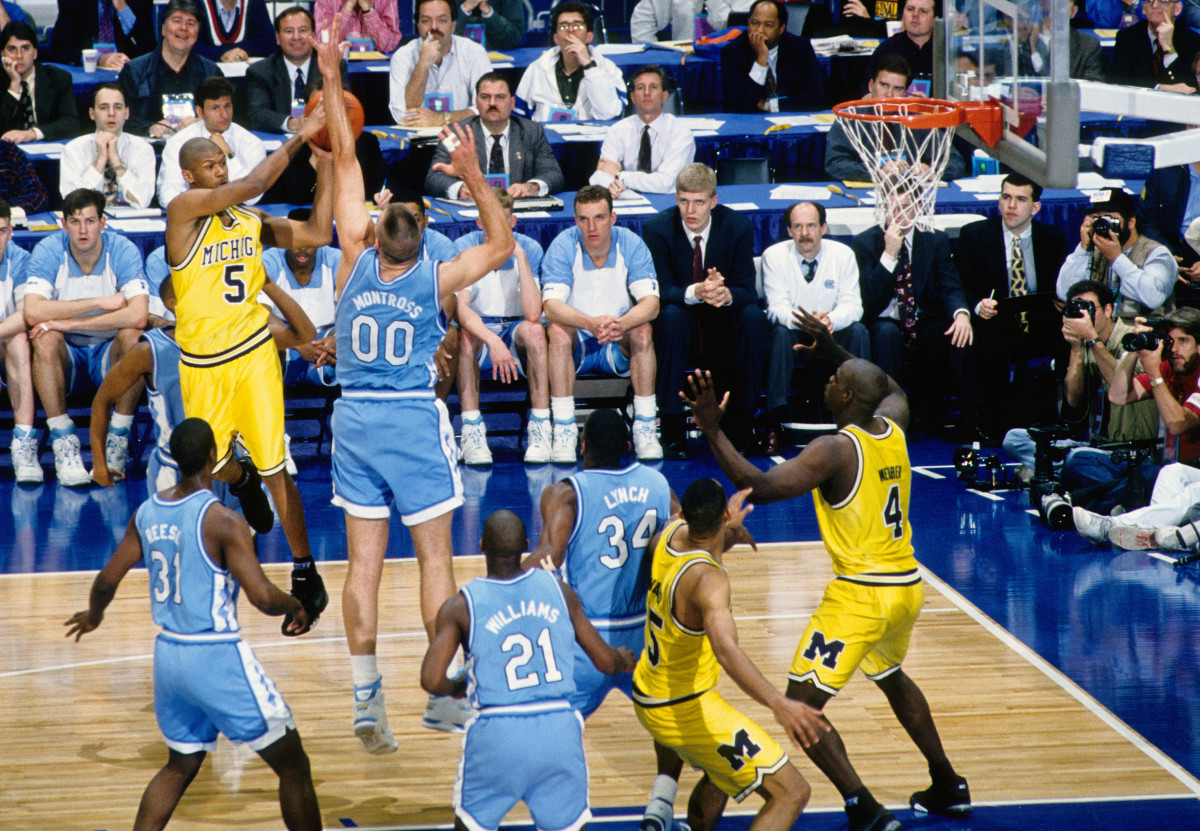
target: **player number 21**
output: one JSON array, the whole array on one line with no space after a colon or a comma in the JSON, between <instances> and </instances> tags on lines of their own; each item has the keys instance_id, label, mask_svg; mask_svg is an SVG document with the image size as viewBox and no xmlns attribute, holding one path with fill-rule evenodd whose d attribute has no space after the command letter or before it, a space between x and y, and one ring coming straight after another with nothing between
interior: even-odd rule
<instances>
[{"instance_id":1,"label":"player number 21","mask_svg":"<svg viewBox=\"0 0 1200 831\"><path fill-rule=\"evenodd\" d=\"M901 539L903 535L903 513L900 500L900 490L898 485L892 485L889 489L883 513L885 524L891 526L893 539Z\"/></svg>"},{"instance_id":2,"label":"player number 21","mask_svg":"<svg viewBox=\"0 0 1200 831\"><path fill-rule=\"evenodd\" d=\"M164 603L170 597L176 604L181 603L180 572L180 552L176 551L173 560L173 569L164 552L152 548L151 553L152 561L157 567L156 581L153 590L155 602Z\"/></svg>"},{"instance_id":3,"label":"player number 21","mask_svg":"<svg viewBox=\"0 0 1200 831\"><path fill-rule=\"evenodd\" d=\"M518 675L519 671L528 664L533 657L533 644L527 636L521 633L515 633L508 636L502 643L501 648L504 653L520 651L506 663L505 671L509 689L514 691L537 685L540 681L537 671L532 671L524 675ZM549 628L543 628L537 638L536 643L542 652L546 669L545 682L552 683L562 680L562 673L557 669Z\"/></svg>"},{"instance_id":4,"label":"player number 21","mask_svg":"<svg viewBox=\"0 0 1200 831\"><path fill-rule=\"evenodd\" d=\"M600 523L597 530L602 535L611 531L608 541L617 554L613 555L606 554L600 557L600 563L611 569L619 569L629 558L629 547L625 539L625 526L621 519L613 514L604 518ZM657 529L658 522L656 509L648 509L638 524L631 541L634 547L640 550L645 548Z\"/></svg>"}]
</instances>

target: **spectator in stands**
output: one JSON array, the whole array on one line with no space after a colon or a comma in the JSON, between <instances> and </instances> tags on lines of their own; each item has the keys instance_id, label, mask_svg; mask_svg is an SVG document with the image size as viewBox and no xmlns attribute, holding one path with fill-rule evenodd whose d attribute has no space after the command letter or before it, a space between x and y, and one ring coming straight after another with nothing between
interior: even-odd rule
<instances>
[{"instance_id":1,"label":"spectator in stands","mask_svg":"<svg viewBox=\"0 0 1200 831\"><path fill-rule=\"evenodd\" d=\"M524 71L516 92L518 110L539 122L559 120L611 120L621 117L625 104L625 82L620 70L612 61L589 48L594 38L592 8L585 3L569 0L552 8L550 25L554 45Z\"/></svg>"},{"instance_id":2,"label":"spectator in stands","mask_svg":"<svg viewBox=\"0 0 1200 831\"><path fill-rule=\"evenodd\" d=\"M463 0L455 30L456 34L465 35L467 25L483 25L485 38L483 44L488 50L501 50L514 48L520 45L525 33L525 4L520 0Z\"/></svg>"},{"instance_id":3,"label":"spectator in stands","mask_svg":"<svg viewBox=\"0 0 1200 831\"><path fill-rule=\"evenodd\" d=\"M200 30L201 10L196 0L169 0L162 12L160 48L131 61L122 69L118 79L130 113L126 128L137 135L146 134L155 138L167 137L197 120L193 113L193 91L204 79L222 74L216 64L201 55L192 53Z\"/></svg>"},{"instance_id":4,"label":"spectator in stands","mask_svg":"<svg viewBox=\"0 0 1200 831\"><path fill-rule=\"evenodd\" d=\"M415 12L417 37L396 51L390 60L390 111L397 124L408 126L425 126L446 125L463 120L475 114L472 104L478 79L492 69L485 49L473 40L453 34L459 8L450 0L418 0Z\"/></svg>"},{"instance_id":5,"label":"spectator in stands","mask_svg":"<svg viewBox=\"0 0 1200 831\"><path fill-rule=\"evenodd\" d=\"M125 133L124 128L128 115L124 94L116 83L99 84L93 92L89 116L95 124L95 131L74 139L63 148L60 164L60 192L63 196L82 187L104 193L107 206L148 207L154 197L155 183L155 152L147 140Z\"/></svg>"},{"instance_id":6,"label":"spectator in stands","mask_svg":"<svg viewBox=\"0 0 1200 831\"><path fill-rule=\"evenodd\" d=\"M935 0L902 0L901 18L902 31L884 41L875 51L871 61L872 73L876 64L884 55L897 54L904 58L910 67L911 75L909 94L921 97L928 97L933 75L932 31L936 14Z\"/></svg>"},{"instance_id":7,"label":"spectator in stands","mask_svg":"<svg viewBox=\"0 0 1200 831\"><path fill-rule=\"evenodd\" d=\"M317 0L312 12L316 20L316 31L321 32L328 30L333 19L337 17L341 20L340 37L343 41L352 38L368 38L372 40L374 50L389 55L400 45L402 34L400 29L398 4L385 0L377 4L374 0Z\"/></svg>"},{"instance_id":8,"label":"spectator in stands","mask_svg":"<svg viewBox=\"0 0 1200 831\"><path fill-rule=\"evenodd\" d=\"M843 181L870 182L871 176L840 122L835 121L827 136L824 163L826 174L830 178ZM904 97L911 81L910 69L906 61L898 54L885 54L876 61L865 99L869 100ZM962 153L952 146L942 179L949 181L969 175L968 163ZM931 160L928 155L920 161L927 163Z\"/></svg>"},{"instance_id":9,"label":"spectator in stands","mask_svg":"<svg viewBox=\"0 0 1200 831\"><path fill-rule=\"evenodd\" d=\"M161 167L158 179L159 205L165 210L172 199L189 188L179 162L180 149L191 138L209 138L226 154L229 182L242 178L266 158L266 150L262 140L233 121L233 86L227 79L219 75L204 80L197 86L194 94L196 121L175 133L163 146ZM247 204L256 204L261 197L247 200Z\"/></svg>"},{"instance_id":10,"label":"spectator in stands","mask_svg":"<svg viewBox=\"0 0 1200 831\"><path fill-rule=\"evenodd\" d=\"M563 173L540 124L512 114L515 102L507 76L493 70L480 77L476 84L475 108L479 111L466 122L474 134L479 162L486 175L507 175L506 193L515 198L552 194L563 190L565 186ZM473 196L462 180L431 167L425 178L425 191L432 196L471 200ZM450 163L449 151L439 142L433 157L433 165Z\"/></svg>"},{"instance_id":11,"label":"spectator in stands","mask_svg":"<svg viewBox=\"0 0 1200 831\"><path fill-rule=\"evenodd\" d=\"M1178 264L1179 270L1175 291L1177 301L1183 305L1198 305L1200 300L1200 259L1184 238L1188 227L1200 214L1200 163L1193 163L1155 169L1146 181L1136 211L1138 233L1160 241L1168 248ZM1200 64L1200 53L1195 60Z\"/></svg>"},{"instance_id":12,"label":"spectator in stands","mask_svg":"<svg viewBox=\"0 0 1200 831\"><path fill-rule=\"evenodd\" d=\"M21 208L28 214L47 210L50 203L46 186L38 176L28 156L19 146L0 140L0 199L5 200L10 206Z\"/></svg>"},{"instance_id":13,"label":"spectator in stands","mask_svg":"<svg viewBox=\"0 0 1200 831\"><path fill-rule=\"evenodd\" d=\"M271 52L274 44L271 22L266 5L266 0L207 0L199 5L203 12L196 47L197 52L208 59L223 62L247 61L251 57L264 57Z\"/></svg>"},{"instance_id":14,"label":"spectator in stands","mask_svg":"<svg viewBox=\"0 0 1200 831\"><path fill-rule=\"evenodd\" d=\"M685 166L674 183L676 205L648 218L641 231L658 279L659 311L653 327L657 376L656 391L661 423L664 457L679 460L687 457L685 422L679 391L684 388L686 373L697 366L712 370L717 389L731 392L722 427L742 452L757 452L752 422L766 367L767 322L758 300L754 262L754 230L751 222L729 207L718 205L715 172L699 162Z\"/></svg>"},{"instance_id":15,"label":"spectator in stands","mask_svg":"<svg viewBox=\"0 0 1200 831\"><path fill-rule=\"evenodd\" d=\"M80 444L65 404L69 393L98 387L109 367L136 344L148 321L148 288L141 257L135 245L116 232L105 230L104 196L96 190L79 189L63 199L63 231L42 239L33 250L26 269L24 315L32 343L34 383L48 422L59 483L71 487L86 487L92 481L80 458ZM117 401L106 449L93 448L93 452L104 452L109 469L116 478L124 477L130 429L143 386L138 383Z\"/></svg>"},{"instance_id":16,"label":"spectator in stands","mask_svg":"<svg viewBox=\"0 0 1200 831\"><path fill-rule=\"evenodd\" d=\"M12 242L11 207L0 198L0 356L3 360L4 380L14 421L10 452L16 481L21 484L36 484L43 481L44 474L38 461L38 431L34 430L35 409L30 350L23 310L24 283L29 253Z\"/></svg>"},{"instance_id":17,"label":"spectator in stands","mask_svg":"<svg viewBox=\"0 0 1200 831\"><path fill-rule=\"evenodd\" d=\"M21 7L15 2L10 2L10 0L0 0L0 30L7 26L9 22L13 22L30 23L29 17Z\"/></svg>"},{"instance_id":18,"label":"spectator in stands","mask_svg":"<svg viewBox=\"0 0 1200 831\"><path fill-rule=\"evenodd\" d=\"M672 115L662 111L668 97L665 71L657 65L648 65L639 69L632 80L631 98L636 113L618 122L608 130L600 150L600 160L588 183L607 187L616 199L627 189L647 193L667 193L673 190L678 173L695 158L695 143L691 130Z\"/></svg>"},{"instance_id":19,"label":"spectator in stands","mask_svg":"<svg viewBox=\"0 0 1200 831\"><path fill-rule=\"evenodd\" d=\"M1200 49L1200 36L1176 20L1182 11L1183 4L1174 0L1143 0L1145 18L1117 32L1107 79L1112 83L1192 94L1196 91L1197 81L1192 69L1193 61Z\"/></svg>"},{"instance_id":20,"label":"spectator in stands","mask_svg":"<svg viewBox=\"0 0 1200 831\"><path fill-rule=\"evenodd\" d=\"M106 51L99 55L98 64L99 68L119 71L130 60L152 51L156 45L153 24L153 4L150 0L58 0L58 13L48 47L50 62L79 66L82 61L82 49L92 49L96 43L109 44L116 51Z\"/></svg>"},{"instance_id":21,"label":"spectator in stands","mask_svg":"<svg viewBox=\"0 0 1200 831\"><path fill-rule=\"evenodd\" d=\"M616 227L611 195L606 188L588 185L577 192L574 204L575 226L560 233L548 248L543 262L542 287L544 313L551 323L548 329L551 387L564 390L562 396L551 395L553 463L575 464L579 431L575 419L574 387L576 374L599 373L630 377L633 391L635 453L640 461L662 459L663 453L656 432L655 355L651 324L659 310L658 284L651 255L641 238L628 228Z\"/></svg>"},{"instance_id":22,"label":"spectator in stands","mask_svg":"<svg viewBox=\"0 0 1200 831\"><path fill-rule=\"evenodd\" d=\"M818 61L808 39L787 32L787 9L780 0L755 0L750 9L748 29L720 50L720 60L723 83L724 109L728 112L780 112L821 110L825 108L824 86L825 72Z\"/></svg>"},{"instance_id":23,"label":"spectator in stands","mask_svg":"<svg viewBox=\"0 0 1200 831\"><path fill-rule=\"evenodd\" d=\"M898 197L884 227L875 226L855 236L852 245L858 263L864 312L863 321L870 333L872 360L893 378L899 378L905 353L911 355L914 368L911 398L915 418L924 422L925 430L941 428L935 420L944 417L945 381L953 379L961 395L973 334L968 303L952 257L949 239L942 231L924 231L915 229L912 204ZM950 371L929 371L931 367L946 368Z\"/></svg>"},{"instance_id":24,"label":"spectator in stands","mask_svg":"<svg viewBox=\"0 0 1200 831\"><path fill-rule=\"evenodd\" d=\"M767 454L772 455L779 453L782 437L782 423L787 413L787 394L794 366L805 359L793 348L802 342L802 333L795 316L797 308L803 308L823 323L839 345L856 357L871 360L869 333L861 321L863 312L857 260L850 247L833 240L823 240L828 231L825 207L819 203L799 202L788 207L784 214L789 239L772 245L763 252L761 264L767 316L771 324L770 347L767 377Z\"/></svg>"},{"instance_id":25,"label":"spectator in stands","mask_svg":"<svg viewBox=\"0 0 1200 831\"><path fill-rule=\"evenodd\" d=\"M638 0L632 11L630 21L630 38L633 43L651 43L659 40L658 34L661 30L669 29L668 39L678 41L693 41L695 37L695 17L702 15L706 0Z\"/></svg>"},{"instance_id":26,"label":"spectator in stands","mask_svg":"<svg viewBox=\"0 0 1200 831\"><path fill-rule=\"evenodd\" d=\"M382 211L393 202L405 206L416 220L422 231L422 241L418 254L417 260L432 260L447 262L453 259L457 253L455 245L447 236L436 230L429 227L429 220L426 210L426 200L413 189L399 189L394 193L385 187L381 192L375 194L374 200L378 209Z\"/></svg>"},{"instance_id":27,"label":"spectator in stands","mask_svg":"<svg viewBox=\"0 0 1200 831\"><path fill-rule=\"evenodd\" d=\"M1018 56L1021 75L1046 76L1050 72L1050 0L1039 0L1041 19L1019 24L1020 37ZM1104 82L1105 78L1100 42L1093 36L1071 26L1068 35L1068 45L1070 56L1069 76L1074 79ZM1077 0L1069 0L1069 14L1073 20L1078 10Z\"/></svg>"},{"instance_id":28,"label":"spectator in stands","mask_svg":"<svg viewBox=\"0 0 1200 831\"><path fill-rule=\"evenodd\" d=\"M1130 323L1135 316L1168 311L1174 307L1173 291L1178 275L1178 266L1170 250L1157 241L1138 232L1132 195L1120 188L1105 188L1095 194L1080 228L1080 245L1068 256L1059 272L1056 288L1059 299L1065 299L1066 290L1080 280L1091 279L1105 284L1120 298L1117 310L1119 316ZM1093 233L1093 224L1102 217L1115 228L1105 234Z\"/></svg>"},{"instance_id":29,"label":"spectator in stands","mask_svg":"<svg viewBox=\"0 0 1200 831\"><path fill-rule=\"evenodd\" d=\"M1085 7L1086 16L1095 28L1119 29L1123 27L1127 15L1135 20L1140 17L1142 0L1086 0Z\"/></svg>"},{"instance_id":30,"label":"spectator in stands","mask_svg":"<svg viewBox=\"0 0 1200 831\"><path fill-rule=\"evenodd\" d=\"M336 306L335 279L341 256L340 250L329 245L318 248L268 248L263 252L262 261L267 277L298 303L316 330L316 339L284 351L283 382L285 386L307 384L331 386L336 383L331 369L336 360L333 333ZM261 303L283 319L287 318L264 291L259 298ZM290 213L289 218L307 222L308 209L299 209Z\"/></svg>"},{"instance_id":31,"label":"spectator in stands","mask_svg":"<svg viewBox=\"0 0 1200 831\"><path fill-rule=\"evenodd\" d=\"M493 379L511 384L520 374L528 378L530 405L524 460L526 464L544 464L550 462L552 445L547 335L542 320L542 300L539 278L543 256L542 246L526 235L514 233L516 244L512 257L502 266L458 294L457 314L461 330L457 383L462 412L462 462L467 465L487 465L493 463L479 404L480 371L490 371ZM454 241L459 253L483 241L484 231L478 229ZM512 212L513 200L510 195L499 191L498 196L515 229L516 219Z\"/></svg>"},{"instance_id":32,"label":"spectator in stands","mask_svg":"<svg viewBox=\"0 0 1200 831\"><path fill-rule=\"evenodd\" d=\"M38 63L37 34L28 23L10 22L0 33L0 55L6 78L6 94L0 95L0 140L16 144L43 140L54 141L71 138L78 134L79 124L70 74L59 68Z\"/></svg>"},{"instance_id":33,"label":"spectator in stands","mask_svg":"<svg viewBox=\"0 0 1200 831\"><path fill-rule=\"evenodd\" d=\"M974 368L969 374L966 422L989 437L999 437L1012 427L1055 421L1055 383L1049 365L1054 356L1061 353L1061 316L1055 307L1052 288L1069 249L1062 230L1034 218L1041 209L1042 186L1014 172L1003 179L997 216L963 226L955 251L955 261L972 313ZM1018 298L1037 294L1036 304L1015 313L1007 300L1022 303ZM1035 381L1039 374L1050 382L1041 387Z\"/></svg>"}]
</instances>

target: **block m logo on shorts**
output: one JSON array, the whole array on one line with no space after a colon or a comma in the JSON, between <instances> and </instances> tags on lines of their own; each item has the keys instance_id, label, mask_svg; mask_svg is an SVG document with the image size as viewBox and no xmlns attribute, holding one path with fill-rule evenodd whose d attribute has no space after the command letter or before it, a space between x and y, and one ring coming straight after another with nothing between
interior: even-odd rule
<instances>
[{"instance_id":1,"label":"block m logo on shorts","mask_svg":"<svg viewBox=\"0 0 1200 831\"><path fill-rule=\"evenodd\" d=\"M804 651L803 656L806 660L815 661L820 660L823 665L830 669L836 669L839 656L846 646L845 642L837 639L827 643L824 636L820 631L814 631L808 648Z\"/></svg>"},{"instance_id":2,"label":"block m logo on shorts","mask_svg":"<svg viewBox=\"0 0 1200 831\"><path fill-rule=\"evenodd\" d=\"M717 749L718 754L726 760L733 771L738 771L743 767L747 759L752 759L761 751L761 747L753 742L745 729L739 729L735 735L732 744L721 744Z\"/></svg>"}]
</instances>

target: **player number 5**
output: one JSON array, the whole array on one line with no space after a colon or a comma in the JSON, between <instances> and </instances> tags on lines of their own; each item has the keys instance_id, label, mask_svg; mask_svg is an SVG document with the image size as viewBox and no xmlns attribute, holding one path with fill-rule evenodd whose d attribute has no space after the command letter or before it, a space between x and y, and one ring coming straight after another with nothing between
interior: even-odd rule
<instances>
[{"instance_id":1,"label":"player number 5","mask_svg":"<svg viewBox=\"0 0 1200 831\"><path fill-rule=\"evenodd\" d=\"M222 281L232 290L224 293L223 297L229 304L240 304L246 299L246 287L243 277L245 267L243 263L226 264Z\"/></svg>"}]
</instances>

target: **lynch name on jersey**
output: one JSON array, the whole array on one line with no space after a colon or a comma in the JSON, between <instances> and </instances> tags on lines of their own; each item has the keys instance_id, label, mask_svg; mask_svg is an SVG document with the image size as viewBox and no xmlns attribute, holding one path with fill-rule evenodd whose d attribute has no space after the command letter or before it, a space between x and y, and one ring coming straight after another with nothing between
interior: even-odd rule
<instances>
[{"instance_id":1,"label":"lynch name on jersey","mask_svg":"<svg viewBox=\"0 0 1200 831\"><path fill-rule=\"evenodd\" d=\"M613 509L622 504L633 502L644 503L648 501L650 494L649 488L629 486L625 487L619 487L611 490L603 497L607 508Z\"/></svg>"},{"instance_id":2,"label":"lynch name on jersey","mask_svg":"<svg viewBox=\"0 0 1200 831\"><path fill-rule=\"evenodd\" d=\"M256 239L252 236L244 236L239 238L219 240L204 246L202 253L201 266L207 266L224 262L256 257Z\"/></svg>"},{"instance_id":3,"label":"lynch name on jersey","mask_svg":"<svg viewBox=\"0 0 1200 831\"><path fill-rule=\"evenodd\" d=\"M510 604L498 611L489 618L485 624L485 628L493 634L498 634L500 630L513 621L526 616L536 616L544 619L551 623L555 623L559 616L559 609L555 608L544 602L520 600L516 609Z\"/></svg>"}]
</instances>

